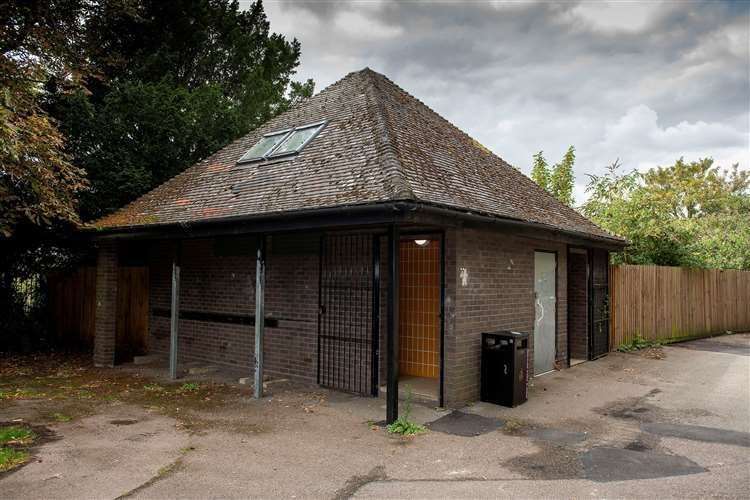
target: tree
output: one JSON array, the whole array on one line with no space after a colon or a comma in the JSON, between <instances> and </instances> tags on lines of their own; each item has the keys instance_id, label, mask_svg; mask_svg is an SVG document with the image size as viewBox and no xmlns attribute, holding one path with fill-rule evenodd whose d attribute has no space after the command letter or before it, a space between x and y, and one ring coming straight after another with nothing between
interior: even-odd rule
<instances>
[{"instance_id":1,"label":"tree","mask_svg":"<svg viewBox=\"0 0 750 500\"><path fill-rule=\"evenodd\" d=\"M74 87L85 68L85 63L77 56L76 43L79 28L78 17L86 10L86 3L80 0L6 2L0 6L0 136L0 239L14 236L21 226L32 226L42 230L78 221L76 201L78 194L86 188L83 171L72 165L64 147L64 139L54 122L42 108L46 87L56 82L61 89ZM3 245L7 250L8 240Z\"/></svg>"},{"instance_id":2,"label":"tree","mask_svg":"<svg viewBox=\"0 0 750 500\"><path fill-rule=\"evenodd\" d=\"M56 94L50 107L68 138L68 150L74 163L87 171L93 189L82 197L83 219L95 218L116 209L178 173L312 93L314 86L312 80L302 83L290 80L299 62L300 45L297 40L287 41L283 36L272 33L261 2L257 1L246 10L240 10L238 2L226 0L110 0L97 2L84 28L84 53L99 71L95 78L86 79L86 90Z\"/></svg>"},{"instance_id":3,"label":"tree","mask_svg":"<svg viewBox=\"0 0 750 500\"><path fill-rule=\"evenodd\" d=\"M531 172L531 176L532 180L545 190L550 191L550 169L543 155L543 151L540 151L533 156L533 164Z\"/></svg>"},{"instance_id":4,"label":"tree","mask_svg":"<svg viewBox=\"0 0 750 500\"><path fill-rule=\"evenodd\" d=\"M573 193L574 179L573 172L573 168L575 161L575 148L571 145L560 162L554 165L551 169L543 155L543 151L540 151L533 156L533 164L531 172L531 177L534 182L547 191L560 201L570 206L574 204Z\"/></svg>"},{"instance_id":5,"label":"tree","mask_svg":"<svg viewBox=\"0 0 750 500\"><path fill-rule=\"evenodd\" d=\"M557 199L568 206L572 206L574 202L573 195L574 176L573 175L573 167L575 160L575 148L571 145L566 152L562 160L557 164L553 168L550 180L550 191Z\"/></svg>"},{"instance_id":6,"label":"tree","mask_svg":"<svg viewBox=\"0 0 750 500\"><path fill-rule=\"evenodd\" d=\"M625 251L615 257L616 262L701 267L750 269L750 177L747 172L741 172L735 164L728 172L714 166L712 159L701 159L689 163L680 158L672 166L655 168L644 173L634 171L621 175L619 162L614 162L603 176L591 175L587 190L591 196L583 207L584 214L602 227L629 240L631 244Z\"/></svg>"}]
</instances>

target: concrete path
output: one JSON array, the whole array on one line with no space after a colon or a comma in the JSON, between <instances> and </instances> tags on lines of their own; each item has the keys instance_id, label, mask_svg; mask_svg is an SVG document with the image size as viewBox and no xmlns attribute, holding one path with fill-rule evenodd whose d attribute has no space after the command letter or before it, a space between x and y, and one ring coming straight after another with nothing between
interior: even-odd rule
<instances>
[{"instance_id":1,"label":"concrete path","mask_svg":"<svg viewBox=\"0 0 750 500\"><path fill-rule=\"evenodd\" d=\"M0 480L0 498L117 498L157 478L182 457L184 450L188 445L189 437L175 428L175 422L171 419L149 413L139 407L121 404L114 404L107 407L106 412L69 423L56 425L52 440L40 446L34 461Z\"/></svg>"},{"instance_id":2,"label":"concrete path","mask_svg":"<svg viewBox=\"0 0 750 500\"><path fill-rule=\"evenodd\" d=\"M745 498L750 488L750 356L743 354L750 345L750 334L700 341L699 348L684 345L664 348L666 359L652 359L636 354L616 354L534 379L528 403L513 409L479 403L452 413L415 405L412 417L431 426L429 433L411 438L392 437L374 423L384 418L384 401L319 390L305 391L279 387L264 401L240 400L195 413L202 423L199 431L188 434L175 420L123 404L104 405L99 415L52 427L61 439L43 444L37 452L38 461L0 478L0 498L132 498L365 497L391 498L456 497L694 497L717 496ZM14 407L14 417L24 409L21 405Z\"/></svg>"}]
</instances>

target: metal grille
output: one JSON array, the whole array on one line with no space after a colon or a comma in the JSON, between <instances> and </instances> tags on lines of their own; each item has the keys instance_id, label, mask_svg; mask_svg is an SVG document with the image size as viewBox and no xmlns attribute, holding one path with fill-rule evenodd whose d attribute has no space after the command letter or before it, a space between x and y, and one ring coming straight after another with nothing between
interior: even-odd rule
<instances>
[{"instance_id":1,"label":"metal grille","mask_svg":"<svg viewBox=\"0 0 750 500\"><path fill-rule=\"evenodd\" d=\"M378 321L377 314L373 315L373 311L379 311L379 294L372 291L379 290L379 248L373 235L349 234L345 235L327 235L322 238L321 245L318 339L318 385L359 394L377 395L377 336Z\"/></svg>"},{"instance_id":2,"label":"metal grille","mask_svg":"<svg viewBox=\"0 0 750 500\"><path fill-rule=\"evenodd\" d=\"M609 351L609 315L608 272L608 252L604 250L593 250L592 261L591 316L592 323L591 348L591 358L593 359L601 356L605 354Z\"/></svg>"}]
</instances>

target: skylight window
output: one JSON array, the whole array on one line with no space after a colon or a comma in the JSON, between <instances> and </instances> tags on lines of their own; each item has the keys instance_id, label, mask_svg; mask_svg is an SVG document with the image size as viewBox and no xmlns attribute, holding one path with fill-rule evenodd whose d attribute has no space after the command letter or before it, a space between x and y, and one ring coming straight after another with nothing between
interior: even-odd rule
<instances>
[{"instance_id":1,"label":"skylight window","mask_svg":"<svg viewBox=\"0 0 750 500\"><path fill-rule=\"evenodd\" d=\"M276 132L266 134L251 148L241 157L238 163L243 163L271 159L295 154L300 152L322 129L325 125L325 121Z\"/></svg>"},{"instance_id":2,"label":"skylight window","mask_svg":"<svg viewBox=\"0 0 750 500\"><path fill-rule=\"evenodd\" d=\"M263 159L269 155L289 134L290 130L284 130L284 131L267 134L265 135L240 158L239 162L243 162L259 160Z\"/></svg>"},{"instance_id":3,"label":"skylight window","mask_svg":"<svg viewBox=\"0 0 750 500\"><path fill-rule=\"evenodd\" d=\"M279 155L299 152L320 130L323 125L322 123L304 127L300 127L293 130L272 153L275 155Z\"/></svg>"}]
</instances>

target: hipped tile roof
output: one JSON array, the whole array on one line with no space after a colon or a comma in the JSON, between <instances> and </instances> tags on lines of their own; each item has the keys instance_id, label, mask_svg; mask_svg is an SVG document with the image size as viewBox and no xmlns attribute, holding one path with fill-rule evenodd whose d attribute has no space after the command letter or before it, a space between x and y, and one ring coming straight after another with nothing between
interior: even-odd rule
<instances>
[{"instance_id":1,"label":"hipped tile roof","mask_svg":"<svg viewBox=\"0 0 750 500\"><path fill-rule=\"evenodd\" d=\"M461 211L538 224L587 236L623 241L600 228L573 209L559 202L527 177L382 75L367 68L347 76L200 162L119 210L93 223L98 229L120 229L167 224L217 221L231 217L252 216L395 201L412 201ZM328 125L298 155L286 160L237 165L237 160L266 133L325 120Z\"/></svg>"}]
</instances>

